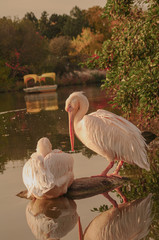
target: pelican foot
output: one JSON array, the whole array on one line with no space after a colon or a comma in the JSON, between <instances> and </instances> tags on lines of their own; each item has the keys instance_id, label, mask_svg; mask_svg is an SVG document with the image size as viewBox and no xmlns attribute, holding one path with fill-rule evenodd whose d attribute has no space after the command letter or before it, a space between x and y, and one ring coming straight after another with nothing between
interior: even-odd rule
<instances>
[{"instance_id":1,"label":"pelican foot","mask_svg":"<svg viewBox=\"0 0 159 240\"><path fill-rule=\"evenodd\" d=\"M111 204L112 204L114 208L118 208L118 204L117 203L108 193L109 192L104 192L106 193L102 193L103 196L108 199Z\"/></svg>"},{"instance_id":2,"label":"pelican foot","mask_svg":"<svg viewBox=\"0 0 159 240\"><path fill-rule=\"evenodd\" d=\"M107 175L103 174L97 174L99 175L95 175L91 176L91 178L100 177L107 177Z\"/></svg>"},{"instance_id":3,"label":"pelican foot","mask_svg":"<svg viewBox=\"0 0 159 240\"><path fill-rule=\"evenodd\" d=\"M113 173L111 174L107 174L106 177L113 177L114 176L120 178L120 179L124 178L117 173Z\"/></svg>"}]
</instances>

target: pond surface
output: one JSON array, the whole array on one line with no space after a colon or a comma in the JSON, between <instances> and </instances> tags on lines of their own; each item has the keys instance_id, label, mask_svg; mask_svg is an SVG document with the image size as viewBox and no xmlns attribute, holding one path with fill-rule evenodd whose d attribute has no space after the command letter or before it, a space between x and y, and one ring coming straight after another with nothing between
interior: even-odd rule
<instances>
[{"instance_id":1,"label":"pond surface","mask_svg":"<svg viewBox=\"0 0 159 240\"><path fill-rule=\"evenodd\" d=\"M99 86L94 85L86 87L81 86L60 88L54 93L25 95L24 93L16 93L0 94L0 200L0 239L5 240L11 239L16 240L54 239L73 240L80 239L78 234L79 230L77 220L80 215L80 218L85 240L111 240L148 239L155 240L159 239L159 165L158 152L157 148L158 144L157 140L150 144L149 157L151 162L152 168L149 173L138 168L125 165L121 171L121 175L129 177L133 179L126 184L120 189L127 198L129 203L123 204L120 194L114 191L109 194L119 205L119 209L114 209L108 199L101 194L92 197L79 200L71 200L63 197L52 201L31 201L17 197L16 194L25 189L22 179L22 170L23 166L30 156L35 150L37 142L41 137L47 136L50 140L54 148L59 148L66 152L70 151L70 144L68 130L68 123L67 114L64 109L66 98L74 91L84 91L89 100L90 104L89 112L102 108L120 114L119 111L113 109L108 103L110 97L100 90ZM89 150L77 139L75 139L74 168L75 178L90 176L100 173L107 166L107 161L102 157Z\"/></svg>"}]
</instances>

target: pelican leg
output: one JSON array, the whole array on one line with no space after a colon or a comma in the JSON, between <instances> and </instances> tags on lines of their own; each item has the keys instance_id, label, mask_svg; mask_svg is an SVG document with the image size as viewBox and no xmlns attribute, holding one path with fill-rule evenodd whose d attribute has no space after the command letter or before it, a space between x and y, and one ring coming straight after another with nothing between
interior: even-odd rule
<instances>
[{"instance_id":1,"label":"pelican leg","mask_svg":"<svg viewBox=\"0 0 159 240\"><path fill-rule=\"evenodd\" d=\"M129 202L128 201L126 197L125 197L121 190L121 186L116 188L115 189L118 194L119 194L123 201L123 203Z\"/></svg>"},{"instance_id":2,"label":"pelican leg","mask_svg":"<svg viewBox=\"0 0 159 240\"><path fill-rule=\"evenodd\" d=\"M81 223L80 218L79 216L78 219L78 224L79 236L79 240L83 240L83 232Z\"/></svg>"},{"instance_id":3,"label":"pelican leg","mask_svg":"<svg viewBox=\"0 0 159 240\"><path fill-rule=\"evenodd\" d=\"M115 174L119 174L118 173L120 169L123 165L124 161L121 160L118 164L116 170L114 172Z\"/></svg>"},{"instance_id":4,"label":"pelican leg","mask_svg":"<svg viewBox=\"0 0 159 240\"><path fill-rule=\"evenodd\" d=\"M109 176L107 174L110 169L114 166L114 161L111 161L104 171L99 175L102 176Z\"/></svg>"},{"instance_id":5,"label":"pelican leg","mask_svg":"<svg viewBox=\"0 0 159 240\"><path fill-rule=\"evenodd\" d=\"M123 178L118 174L120 170L120 169L122 166L124 162L124 161L121 160L118 164L115 170L112 174L108 175L109 177L114 176L121 178Z\"/></svg>"},{"instance_id":6,"label":"pelican leg","mask_svg":"<svg viewBox=\"0 0 159 240\"><path fill-rule=\"evenodd\" d=\"M102 194L102 195L108 199L113 206L114 208L118 208L118 205L116 201L106 192Z\"/></svg>"}]
</instances>

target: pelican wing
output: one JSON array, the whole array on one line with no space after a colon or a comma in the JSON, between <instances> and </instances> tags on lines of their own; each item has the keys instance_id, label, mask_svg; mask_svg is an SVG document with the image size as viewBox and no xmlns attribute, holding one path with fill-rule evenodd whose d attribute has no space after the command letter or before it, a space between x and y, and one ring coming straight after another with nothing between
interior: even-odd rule
<instances>
[{"instance_id":1,"label":"pelican wing","mask_svg":"<svg viewBox=\"0 0 159 240\"><path fill-rule=\"evenodd\" d=\"M47 175L46 171L44 167L44 159L41 155L37 153L33 153L31 156L31 157L26 163L23 168L23 180L28 190L28 197L33 193L38 194L36 195L41 196L43 193L48 191L52 185L47 177Z\"/></svg>"},{"instance_id":2,"label":"pelican wing","mask_svg":"<svg viewBox=\"0 0 159 240\"><path fill-rule=\"evenodd\" d=\"M47 176L50 178L50 182L52 178L53 180L53 184L54 184L59 187L68 182L69 180L70 182L70 176L72 179L73 175L73 165L74 161L72 156L70 154L62 152L63 151L57 150L53 150L52 152L45 157L44 164L45 167L47 172Z\"/></svg>"},{"instance_id":3,"label":"pelican wing","mask_svg":"<svg viewBox=\"0 0 159 240\"><path fill-rule=\"evenodd\" d=\"M33 181L33 173L31 167L31 162L29 159L25 164L23 168L22 175L23 181L25 185L28 190L28 197L30 196L33 188L33 183L32 185Z\"/></svg>"},{"instance_id":4,"label":"pelican wing","mask_svg":"<svg viewBox=\"0 0 159 240\"><path fill-rule=\"evenodd\" d=\"M147 160L147 156L145 147L146 145L145 141L141 134L140 130L134 125L125 119L117 115L107 111L103 110L99 110L97 111L85 116L82 121L83 128L85 129L85 134L83 137L83 143L88 147L105 157L109 156L109 160L120 159L132 164L134 163L143 168L149 171L149 164ZM87 144L86 142L84 139L87 139Z\"/></svg>"}]
</instances>

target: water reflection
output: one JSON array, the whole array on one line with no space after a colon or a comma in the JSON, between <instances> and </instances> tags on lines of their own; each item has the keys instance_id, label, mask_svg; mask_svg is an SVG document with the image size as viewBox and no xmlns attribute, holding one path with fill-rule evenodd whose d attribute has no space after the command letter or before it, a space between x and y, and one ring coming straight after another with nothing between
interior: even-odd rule
<instances>
[{"instance_id":1,"label":"water reflection","mask_svg":"<svg viewBox=\"0 0 159 240\"><path fill-rule=\"evenodd\" d=\"M26 226L26 222L23 215L26 200L15 198L16 193L20 192L24 187L21 176L22 168L25 161L29 159L31 153L35 151L37 140L44 136L48 136L54 148L59 148L66 152L70 150L70 145L68 131L68 123L67 114L64 109L65 105L65 101L72 91L84 91L90 102L90 113L95 110L101 108L119 113L116 109L114 110L107 103L110 97L105 96L105 92L101 91L99 86L95 85L91 86L71 86L58 89L58 109L49 111L44 110L31 114L25 110L26 104L23 92L17 92L4 94L0 94L0 125L0 172L4 174L0 174L1 208L0 207L1 217L1 239L22 239L27 240L36 238L30 233L30 229ZM152 169L149 173L144 172L139 169L128 166L124 166L121 175L131 178L131 183L126 184L123 191L129 201L138 198L145 197L149 192L153 192L153 213L154 217L151 226L149 234L145 239L159 239L159 167L158 161L159 157L158 144L158 140L151 145L151 149L148 153L150 156ZM88 149L84 147L82 143L76 138L76 153L74 154L75 160L75 177L90 176L98 172L100 167L105 167L106 161L98 156L92 156L92 152ZM94 223L96 214L100 215L88 210L94 208L97 204L102 206L107 202L99 194L98 196L86 199L78 200L78 213L81 217L84 230L88 226L85 232L85 240L86 240L86 233L93 224L97 227ZM45 212L46 207L39 204L39 209L35 215L31 211L27 213L31 218L36 220L29 226L34 228L38 222L41 215L53 222L58 223L58 212L54 210L61 208L53 205L54 213L55 215L54 219L49 217L49 213ZM63 240L76 240L78 235L76 226L72 231L67 234L66 237L62 237ZM100 214L103 216L112 214L115 218L116 210L114 208ZM67 207L60 212L59 217L66 213L66 219L69 219L69 212L67 216ZM126 214L128 208L119 210L121 212L120 219ZM158 128L154 131L155 126L152 126L151 131L157 134ZM8 219L11 219L12 224L8 226ZM17 160L20 160L20 165L16 166ZM76 207L72 207L72 211L76 212ZM111 224L116 219L110 218ZM147 228L148 224L145 219L145 227ZM33 203L29 202L30 208ZM120 239L123 240L121 234ZM129 228L132 228L130 223ZM125 207L130 204L124 205ZM114 229L116 229L114 224Z\"/></svg>"},{"instance_id":2,"label":"water reflection","mask_svg":"<svg viewBox=\"0 0 159 240\"><path fill-rule=\"evenodd\" d=\"M94 218L88 225L83 235L82 228L78 215L76 203L72 200L65 197L61 197L57 199L49 200L43 200L35 199L29 202L26 208L26 216L27 222L32 232L36 239L40 240L55 239L60 239L67 235L75 226L78 222L79 232L79 240L133 240L137 239L139 240L145 238L149 233L150 227L152 220L152 194L150 193L147 197L140 199L134 200L130 202L119 204L117 208L113 207L108 210L101 213Z\"/></svg>"},{"instance_id":3,"label":"water reflection","mask_svg":"<svg viewBox=\"0 0 159 240\"><path fill-rule=\"evenodd\" d=\"M87 95L90 99L90 111L94 110L100 106L100 101L106 102L105 94L103 91L101 92L100 88L94 85L95 86L83 87L81 90L81 86L74 87L70 87L58 89L58 92L42 94L35 94L25 95L22 93L0 95L0 102L2 99L3 104L3 108L0 108L1 111L6 113L0 115L0 143L1 147L0 160L0 171L3 172L6 162L10 160L26 160L35 149L35 144L40 138L45 136L49 137L52 144L54 148L62 149L64 151L68 152L70 149L70 145L68 129L68 118L67 114L64 109L65 107L65 101L68 96L71 92L76 91L83 90ZM85 148L81 142L76 139L76 150L77 152L82 150L83 154L89 157L91 157L93 153L91 150ZM27 105L27 110L24 109Z\"/></svg>"},{"instance_id":4,"label":"water reflection","mask_svg":"<svg viewBox=\"0 0 159 240\"><path fill-rule=\"evenodd\" d=\"M59 197L61 198L50 200L40 200L36 199L29 202L26 208L26 216L27 222L32 232L36 239L41 240L61 239L64 236L74 228L78 220L78 215L76 210L77 208L76 203L72 200L65 197Z\"/></svg>"},{"instance_id":5,"label":"water reflection","mask_svg":"<svg viewBox=\"0 0 159 240\"><path fill-rule=\"evenodd\" d=\"M37 113L43 110L48 111L53 111L58 109L58 94L55 92L52 92L48 93L33 94L29 94L25 95L25 99L27 111L29 113Z\"/></svg>"},{"instance_id":6,"label":"water reflection","mask_svg":"<svg viewBox=\"0 0 159 240\"><path fill-rule=\"evenodd\" d=\"M146 198L142 199L135 200L131 202L118 205L118 208L112 208L102 213L93 219L86 229L84 235L84 240L133 240L137 239L139 240L147 236L149 232L149 228L151 224L152 219L151 214L151 202L152 194L149 194Z\"/></svg>"}]
</instances>

